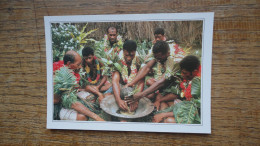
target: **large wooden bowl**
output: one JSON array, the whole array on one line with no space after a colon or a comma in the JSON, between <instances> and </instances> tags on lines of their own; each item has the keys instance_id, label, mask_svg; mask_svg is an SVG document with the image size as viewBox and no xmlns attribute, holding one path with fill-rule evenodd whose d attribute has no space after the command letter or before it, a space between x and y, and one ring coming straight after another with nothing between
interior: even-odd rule
<instances>
[{"instance_id":1,"label":"large wooden bowl","mask_svg":"<svg viewBox=\"0 0 260 146\"><path fill-rule=\"evenodd\" d=\"M115 95L109 95L102 100L100 105L103 110L107 113L113 116L123 118L129 119L138 118L146 116L151 113L154 109L154 106L148 98L144 97L139 100L138 108L137 109L133 115L124 115L116 112L119 110L118 104L117 106L114 96Z\"/></svg>"}]
</instances>

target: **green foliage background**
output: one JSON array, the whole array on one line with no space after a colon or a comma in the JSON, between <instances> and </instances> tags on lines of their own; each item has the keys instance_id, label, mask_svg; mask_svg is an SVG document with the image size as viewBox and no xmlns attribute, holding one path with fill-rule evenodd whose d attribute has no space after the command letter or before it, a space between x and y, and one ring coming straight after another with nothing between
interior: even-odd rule
<instances>
[{"instance_id":1,"label":"green foliage background","mask_svg":"<svg viewBox=\"0 0 260 146\"><path fill-rule=\"evenodd\" d=\"M136 40L138 47L143 49L137 49L142 52L144 49L144 53L137 53L142 54L147 53L147 50L151 48L152 44L151 42L154 38L153 34L155 29L159 27L164 28L167 40L173 40L183 48L192 48L191 50L192 54L201 54L201 49L203 25L202 21L147 21L141 22L100 22L78 23L52 23L52 29L51 27L52 36L53 62L61 60L65 52L69 50L74 50L81 54L81 49L85 46L89 46L95 48L102 44L103 39L109 26L113 26L117 28L118 34L122 36L124 42L126 39Z\"/></svg>"}]
</instances>

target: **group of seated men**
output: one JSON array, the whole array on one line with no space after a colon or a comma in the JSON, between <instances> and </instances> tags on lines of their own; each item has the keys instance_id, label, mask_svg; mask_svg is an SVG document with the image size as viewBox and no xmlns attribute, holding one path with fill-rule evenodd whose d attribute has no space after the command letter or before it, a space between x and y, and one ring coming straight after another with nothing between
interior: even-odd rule
<instances>
[{"instance_id":1,"label":"group of seated men","mask_svg":"<svg viewBox=\"0 0 260 146\"><path fill-rule=\"evenodd\" d=\"M117 31L115 27L109 27L107 30L107 45L104 49L110 53L118 53L115 55L121 55L120 62L122 69L121 71L113 71L112 76L102 75L102 68L104 65L99 57L98 59L94 53L94 49L90 47L85 47L82 51L82 57L76 52L72 50L67 52L64 56L63 61L55 62L54 65L54 73L62 67L66 67L72 70L79 84L81 77L78 72L81 70L85 73L85 84L80 86L79 91L85 91L95 95L95 97L92 102L98 104L109 95L114 95L116 103L121 110L126 111L128 110L133 111L138 108L138 103L141 98L146 97L151 100L158 111L166 109L166 108L174 105L182 100L190 100L193 96L200 97L200 95L193 95L193 93L201 93L197 92L191 91L191 83L193 79L200 79L200 62L197 57L190 55L184 57L179 60L181 55L170 49L169 44L166 40L163 28L155 29L153 45L147 56L143 66L136 50L137 46L136 42L132 40L128 40L124 42L122 48L117 48L120 46L117 37ZM107 121L101 115L93 110L93 106L87 106L79 99L71 101L69 104L59 104L64 102L60 95L54 94L54 105L62 105L55 119L66 120L80 120L85 121L91 119L97 121ZM173 112L165 113L155 114L153 118L153 122L175 122ZM120 96L121 88L132 87L139 90L130 98L123 98ZM176 64L179 65L182 78L181 83L176 81L173 71L175 71ZM181 92L176 92L173 90L168 90L174 86L180 86Z\"/></svg>"}]
</instances>

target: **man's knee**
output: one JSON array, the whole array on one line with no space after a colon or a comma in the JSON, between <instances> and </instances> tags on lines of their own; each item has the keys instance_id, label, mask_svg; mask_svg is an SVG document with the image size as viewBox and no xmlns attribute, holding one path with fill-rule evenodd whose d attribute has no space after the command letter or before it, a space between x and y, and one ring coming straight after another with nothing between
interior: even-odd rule
<instances>
[{"instance_id":1,"label":"man's knee","mask_svg":"<svg viewBox=\"0 0 260 146\"><path fill-rule=\"evenodd\" d=\"M178 96L176 94L170 93L171 94L167 94L166 97L168 98L172 98L173 100L177 98Z\"/></svg>"},{"instance_id":2,"label":"man's knee","mask_svg":"<svg viewBox=\"0 0 260 146\"><path fill-rule=\"evenodd\" d=\"M85 90L89 91L90 89L91 91L91 85L87 85L85 88Z\"/></svg>"},{"instance_id":3,"label":"man's knee","mask_svg":"<svg viewBox=\"0 0 260 146\"><path fill-rule=\"evenodd\" d=\"M168 106L169 105L164 102L161 102L160 109L161 110L163 110L167 108Z\"/></svg>"},{"instance_id":4,"label":"man's knee","mask_svg":"<svg viewBox=\"0 0 260 146\"><path fill-rule=\"evenodd\" d=\"M105 93L104 96L104 98L108 96L112 95L112 93Z\"/></svg>"},{"instance_id":5,"label":"man's knee","mask_svg":"<svg viewBox=\"0 0 260 146\"><path fill-rule=\"evenodd\" d=\"M77 117L77 121L84 121L88 120L86 116L82 114L79 114L78 112Z\"/></svg>"},{"instance_id":6,"label":"man's knee","mask_svg":"<svg viewBox=\"0 0 260 146\"><path fill-rule=\"evenodd\" d=\"M165 123L176 123L175 118L173 117L169 117L165 119L164 122Z\"/></svg>"},{"instance_id":7,"label":"man's knee","mask_svg":"<svg viewBox=\"0 0 260 146\"><path fill-rule=\"evenodd\" d=\"M174 101L171 101L167 103L169 106L173 106L174 105Z\"/></svg>"}]
</instances>

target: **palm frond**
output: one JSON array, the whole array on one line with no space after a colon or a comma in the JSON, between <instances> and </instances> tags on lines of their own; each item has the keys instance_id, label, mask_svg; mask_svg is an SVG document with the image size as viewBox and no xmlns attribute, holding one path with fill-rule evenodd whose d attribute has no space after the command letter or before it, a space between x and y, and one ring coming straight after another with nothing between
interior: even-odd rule
<instances>
[{"instance_id":1,"label":"palm frond","mask_svg":"<svg viewBox=\"0 0 260 146\"><path fill-rule=\"evenodd\" d=\"M61 70L56 71L54 81L54 93L56 94L60 94L65 91L70 91L74 88L73 87L77 86L76 78L72 72L71 70L66 67L62 67L62 68L59 69Z\"/></svg>"}]
</instances>

